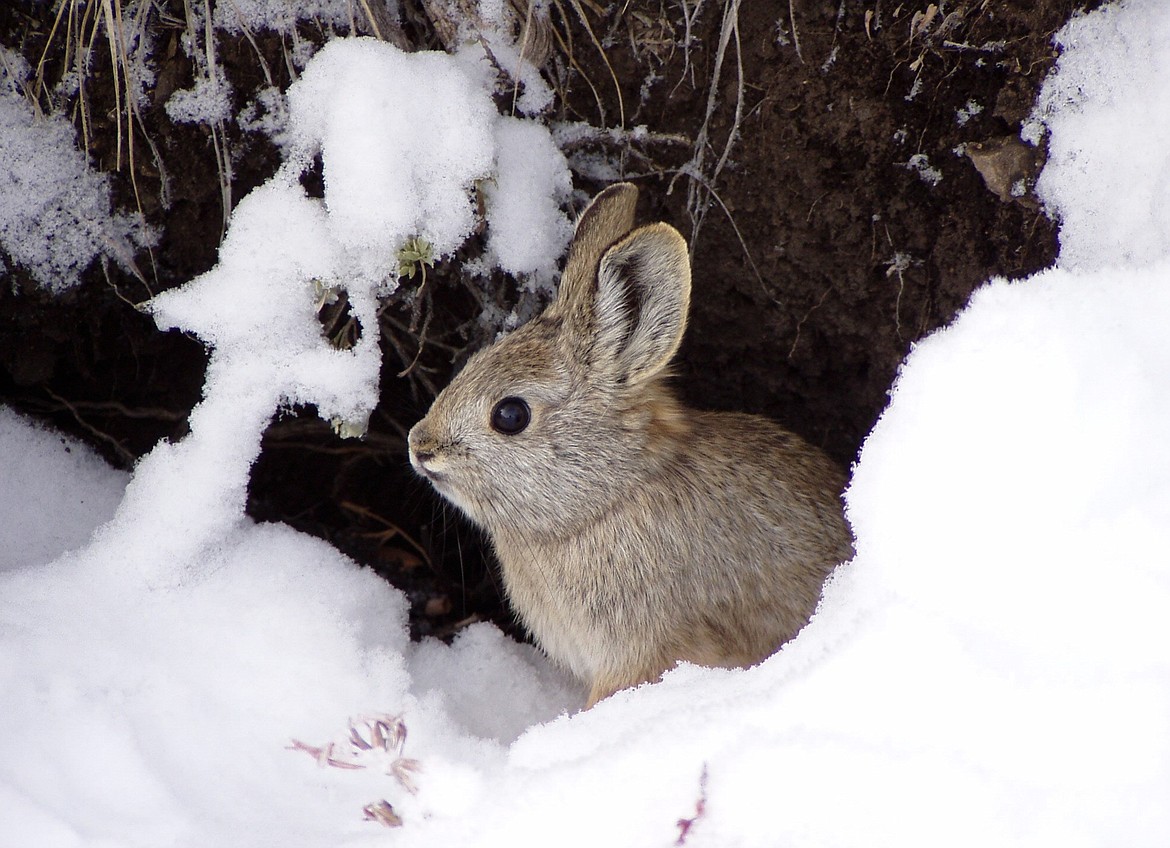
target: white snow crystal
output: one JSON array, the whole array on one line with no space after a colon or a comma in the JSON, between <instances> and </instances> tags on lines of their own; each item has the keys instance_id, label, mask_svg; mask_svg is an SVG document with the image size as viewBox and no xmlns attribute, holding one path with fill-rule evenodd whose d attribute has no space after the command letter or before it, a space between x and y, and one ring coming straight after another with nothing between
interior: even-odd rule
<instances>
[{"instance_id":1,"label":"white snow crystal","mask_svg":"<svg viewBox=\"0 0 1170 848\"><path fill-rule=\"evenodd\" d=\"M906 163L900 163L902 167L916 174L923 182L932 187L937 186L943 177L942 172L930 164L928 157L924 154L919 153L911 156Z\"/></svg>"},{"instance_id":2,"label":"white snow crystal","mask_svg":"<svg viewBox=\"0 0 1170 848\"><path fill-rule=\"evenodd\" d=\"M199 75L191 89L182 89L174 91L166 102L165 108L172 121L177 122L212 124L230 119L232 110L232 88L225 78L217 75L213 78Z\"/></svg>"},{"instance_id":3,"label":"white snow crystal","mask_svg":"<svg viewBox=\"0 0 1170 848\"><path fill-rule=\"evenodd\" d=\"M284 0L231 0L231 2L217 4L213 14L213 22L216 27L230 33L239 33L246 29L251 31L266 30L292 35L298 21L313 21L323 26L343 27L348 29L355 19L365 22L366 17L362 2L355 0L312 0L308 2L289 3ZM398 15L398 4L393 0L368 0L370 8L384 7L395 19Z\"/></svg>"},{"instance_id":4,"label":"white snow crystal","mask_svg":"<svg viewBox=\"0 0 1170 848\"><path fill-rule=\"evenodd\" d=\"M958 126L965 126L972 118L977 116L983 112L983 106L973 99L969 99L967 103L956 112L956 122Z\"/></svg>"},{"instance_id":5,"label":"white snow crystal","mask_svg":"<svg viewBox=\"0 0 1170 848\"><path fill-rule=\"evenodd\" d=\"M284 153L288 153L288 115L287 100L284 93L274 86L269 86L261 89L252 100L247 103L237 116L237 124L243 131L264 133Z\"/></svg>"}]
</instances>

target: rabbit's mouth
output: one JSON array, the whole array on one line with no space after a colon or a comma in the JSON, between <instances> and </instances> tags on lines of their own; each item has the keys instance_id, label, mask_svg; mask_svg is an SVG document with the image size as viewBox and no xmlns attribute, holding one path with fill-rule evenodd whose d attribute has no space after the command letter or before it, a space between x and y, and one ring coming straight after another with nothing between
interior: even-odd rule
<instances>
[{"instance_id":1,"label":"rabbit's mouth","mask_svg":"<svg viewBox=\"0 0 1170 848\"><path fill-rule=\"evenodd\" d=\"M425 457L419 456L412 452L410 458L412 466L417 473L424 477L437 489L444 494L449 490L448 475L432 468L427 465L426 460L430 457Z\"/></svg>"},{"instance_id":2,"label":"rabbit's mouth","mask_svg":"<svg viewBox=\"0 0 1170 848\"><path fill-rule=\"evenodd\" d=\"M441 472L435 470L427 466L424 459L418 457L412 454L410 457L412 466L417 473L434 483L445 479L445 475Z\"/></svg>"}]
</instances>

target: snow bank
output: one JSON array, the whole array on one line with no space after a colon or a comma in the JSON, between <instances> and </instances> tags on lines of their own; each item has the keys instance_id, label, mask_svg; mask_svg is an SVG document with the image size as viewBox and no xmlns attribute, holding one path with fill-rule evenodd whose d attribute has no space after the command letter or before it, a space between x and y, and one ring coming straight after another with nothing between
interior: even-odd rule
<instances>
[{"instance_id":1,"label":"snow bank","mask_svg":"<svg viewBox=\"0 0 1170 848\"><path fill-rule=\"evenodd\" d=\"M1167 233L1138 178L1170 167L1170 129L1150 118L1139 170L1117 164L1118 194L1141 205L1124 230L1139 252L1118 250L1117 230L1077 224L1102 198L1079 169L1105 129L1170 91L1170 70L1144 57L1170 54L1170 39L1152 1L1119 5L1073 22L1059 73L1082 74L1083 99L1043 107L1055 156L1040 181L1062 216L1062 266L1020 283L990 282L951 326L918 345L903 367L887 410L866 443L847 497L858 556L836 572L808 629L771 659L748 672L679 667L659 683L620 693L582 714L583 694L530 649L481 624L452 644L407 645L403 597L319 541L243 518L243 489L266 417L281 403L317 403L326 415L359 419L371 396L373 350L331 351L312 322L314 283L348 283L365 322L386 248L336 228L332 216L373 209L396 234L430 222L371 205L350 156L381 155L370 138L333 138L328 120L310 134L325 160L326 202L304 198L293 166L238 206L216 270L154 303L159 320L194 330L213 347L205 397L183 442L161 445L139 465L115 516L86 548L38 564L71 541L33 551L0 574L0 843L37 846L668 845L683 835L686 846L1166 845L1170 826L1170 453L1165 437L1170 418L1170 264ZM27 445L32 477L63 475L58 448L14 416L0 417L0 444ZM346 745L346 716L401 716L408 736L359 754ZM371 162L371 193L428 192L423 153L404 156L405 177L378 158ZM330 108L353 91L323 72L298 95ZM497 168L500 209L512 203L519 169L481 148L481 167ZM361 45L332 47L333 73L353 62L398 63ZM362 806L381 799L403 823L391 832L362 820ZM62 496L57 515L81 534L96 521ZM460 231L463 196L447 213L428 237ZM318 768L303 748L340 761L369 769ZM476 144L501 137L496 117L487 112ZM112 499L122 482L108 479L98 485ZM387 773L415 759L422 771Z\"/></svg>"},{"instance_id":2,"label":"snow bank","mask_svg":"<svg viewBox=\"0 0 1170 848\"><path fill-rule=\"evenodd\" d=\"M122 498L129 475L112 469L86 446L74 439L52 433L6 408L0 407L0 531L0 572L14 568L40 566L50 562L65 552L84 545L97 527L109 520Z\"/></svg>"},{"instance_id":3,"label":"snow bank","mask_svg":"<svg viewBox=\"0 0 1170 848\"><path fill-rule=\"evenodd\" d=\"M1159 318L1170 314L1170 264L1148 269L1086 273L1052 270L1023 283L995 282L983 289L953 326L919 345L904 367L888 410L866 443L847 501L858 538L858 558L835 575L816 618L794 643L750 673L681 668L657 685L619 694L588 712L532 728L513 745L498 789L458 820L433 818L404 832L401 845L666 845L703 796L703 812L688 833L687 845L1164 845L1170 833L1170 678L1170 450L1163 442L1170 415L1170 347Z\"/></svg>"}]
</instances>

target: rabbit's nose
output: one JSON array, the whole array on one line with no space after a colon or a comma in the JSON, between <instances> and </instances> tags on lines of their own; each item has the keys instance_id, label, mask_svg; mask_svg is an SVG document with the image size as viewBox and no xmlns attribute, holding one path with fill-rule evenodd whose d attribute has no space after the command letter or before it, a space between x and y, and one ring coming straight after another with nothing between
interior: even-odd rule
<instances>
[{"instance_id":1,"label":"rabbit's nose","mask_svg":"<svg viewBox=\"0 0 1170 848\"><path fill-rule=\"evenodd\" d=\"M421 424L417 424L409 431L407 439L408 453L412 463L416 468L433 459L435 455L432 441L423 429Z\"/></svg>"},{"instance_id":2,"label":"rabbit's nose","mask_svg":"<svg viewBox=\"0 0 1170 848\"><path fill-rule=\"evenodd\" d=\"M413 445L409 445L408 450L409 458L411 466L420 474L424 476L429 476L430 472L427 467L427 463L433 461L435 456L433 450L420 449Z\"/></svg>"}]
</instances>

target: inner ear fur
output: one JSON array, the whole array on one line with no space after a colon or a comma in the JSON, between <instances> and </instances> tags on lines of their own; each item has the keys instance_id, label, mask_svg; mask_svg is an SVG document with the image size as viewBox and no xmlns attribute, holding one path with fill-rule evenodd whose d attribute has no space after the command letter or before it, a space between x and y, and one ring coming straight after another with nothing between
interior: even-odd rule
<instances>
[{"instance_id":1,"label":"inner ear fur","mask_svg":"<svg viewBox=\"0 0 1170 848\"><path fill-rule=\"evenodd\" d=\"M667 366L679 347L686 327L691 285L689 260L685 239L672 227L661 222L638 229L605 251L597 268L593 320L597 366L612 371L617 379L633 383L655 376Z\"/></svg>"}]
</instances>

